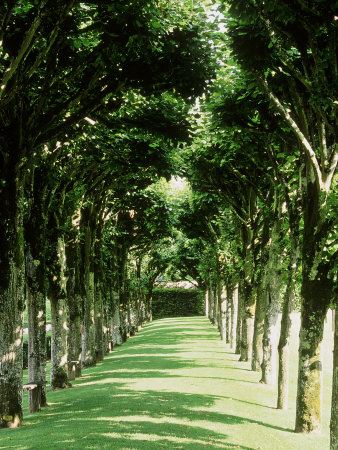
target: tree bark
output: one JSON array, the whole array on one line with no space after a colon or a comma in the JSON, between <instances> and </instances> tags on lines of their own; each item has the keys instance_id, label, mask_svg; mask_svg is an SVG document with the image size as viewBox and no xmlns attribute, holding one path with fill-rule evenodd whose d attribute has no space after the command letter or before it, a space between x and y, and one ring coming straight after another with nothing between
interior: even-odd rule
<instances>
[{"instance_id":1,"label":"tree bark","mask_svg":"<svg viewBox=\"0 0 338 450\"><path fill-rule=\"evenodd\" d=\"M81 342L81 326L83 313L82 312L82 302L80 274L80 251L78 243L78 230L74 227L67 239L68 243L66 247L66 254L68 270L67 293L69 312L68 352L69 370L69 378L71 381L82 375L81 355L82 351Z\"/></svg>"},{"instance_id":2,"label":"tree bark","mask_svg":"<svg viewBox=\"0 0 338 450\"><path fill-rule=\"evenodd\" d=\"M95 302L94 306L95 322L95 337L96 357L96 361L100 361L103 360L105 352L104 339L104 333L103 329L104 325L103 309L102 282L97 282L95 286Z\"/></svg>"},{"instance_id":3,"label":"tree bark","mask_svg":"<svg viewBox=\"0 0 338 450\"><path fill-rule=\"evenodd\" d=\"M93 254L95 237L93 232L92 221L92 217L93 213L91 205L87 205L81 209L81 227L84 234L83 257L82 255L83 269L83 276L84 298L83 303L84 307L83 311L82 334L82 364L84 367L91 366L96 364L95 331L95 314L94 310L95 296L95 285L93 261Z\"/></svg>"},{"instance_id":4,"label":"tree bark","mask_svg":"<svg viewBox=\"0 0 338 450\"><path fill-rule=\"evenodd\" d=\"M265 292L262 281L260 282L257 290L257 296L256 305L254 326L253 347L252 357L251 364L251 369L254 371L260 371L263 358L263 340L264 328L265 306Z\"/></svg>"},{"instance_id":5,"label":"tree bark","mask_svg":"<svg viewBox=\"0 0 338 450\"><path fill-rule=\"evenodd\" d=\"M96 357L96 361L100 361L103 360L105 353L104 326L104 311L103 307L104 285L103 255L103 248L102 250L103 243L104 223L100 214L99 218L99 222L96 228L96 232L94 250L95 254L94 261L95 279L94 277L95 287L95 301L94 305L95 325L95 339Z\"/></svg>"},{"instance_id":6,"label":"tree bark","mask_svg":"<svg viewBox=\"0 0 338 450\"><path fill-rule=\"evenodd\" d=\"M208 310L209 314L208 317L211 323L215 322L214 321L214 311L213 313L214 308L214 304L213 293L211 285L209 285L208 292Z\"/></svg>"},{"instance_id":7,"label":"tree bark","mask_svg":"<svg viewBox=\"0 0 338 450\"><path fill-rule=\"evenodd\" d=\"M296 279L298 267L298 256L299 251L298 246L298 239L293 239L292 236L290 261L288 271L288 278L284 297L280 333L280 338L278 347L279 359L278 384L278 388L277 409L287 409L288 405L289 379L289 349L291 326L291 315L294 306L295 290Z\"/></svg>"},{"instance_id":8,"label":"tree bark","mask_svg":"<svg viewBox=\"0 0 338 450\"><path fill-rule=\"evenodd\" d=\"M233 287L234 286L230 285L226 288L226 311L225 316L226 314L225 324L225 328L226 330L225 335L225 339L226 343L230 343L231 329L232 318L233 308Z\"/></svg>"},{"instance_id":9,"label":"tree bark","mask_svg":"<svg viewBox=\"0 0 338 450\"><path fill-rule=\"evenodd\" d=\"M220 298L220 330L221 340L227 342L227 309L228 311L227 305L228 303L226 295L225 288L222 291Z\"/></svg>"},{"instance_id":10,"label":"tree bark","mask_svg":"<svg viewBox=\"0 0 338 450\"><path fill-rule=\"evenodd\" d=\"M262 377L260 382L266 384L276 384L277 356L278 328L277 326L279 310L279 295L277 300L269 289L266 296L266 311L264 323L263 348Z\"/></svg>"},{"instance_id":11,"label":"tree bark","mask_svg":"<svg viewBox=\"0 0 338 450\"><path fill-rule=\"evenodd\" d=\"M22 181L17 168L12 170L8 169L7 178L3 174L5 185L0 188L0 271L1 275L0 282L0 427L17 427L22 424L22 327L24 303L25 265L23 231L23 204Z\"/></svg>"},{"instance_id":12,"label":"tree bark","mask_svg":"<svg viewBox=\"0 0 338 450\"><path fill-rule=\"evenodd\" d=\"M120 320L120 311L118 297L118 293L113 293L115 301L114 300L113 308L111 316L112 317L111 322L111 331L112 341L113 347L117 346L122 345L121 325Z\"/></svg>"},{"instance_id":13,"label":"tree bark","mask_svg":"<svg viewBox=\"0 0 338 450\"><path fill-rule=\"evenodd\" d=\"M243 332L242 327L242 321L244 304L243 297L243 280L240 280L238 288L238 304L237 313L236 334L236 342L235 351L236 355L241 353L242 333Z\"/></svg>"},{"instance_id":14,"label":"tree bark","mask_svg":"<svg viewBox=\"0 0 338 450\"><path fill-rule=\"evenodd\" d=\"M239 288L237 283L233 291L231 299L230 298L231 304L231 325L230 340L230 344L231 348L235 350L236 346L236 329L237 325L238 309L238 290Z\"/></svg>"},{"instance_id":15,"label":"tree bark","mask_svg":"<svg viewBox=\"0 0 338 450\"><path fill-rule=\"evenodd\" d=\"M94 276L94 272L90 271L87 266L84 278L85 295L84 300L84 312L82 326L82 365L85 367L91 366L96 364L95 334L95 318L94 303L95 295Z\"/></svg>"},{"instance_id":16,"label":"tree bark","mask_svg":"<svg viewBox=\"0 0 338 450\"><path fill-rule=\"evenodd\" d=\"M242 322L242 331L241 352L240 361L251 361L252 357L252 350L254 327L255 308L255 304L248 304L250 305L245 305L244 310L244 314Z\"/></svg>"},{"instance_id":17,"label":"tree bark","mask_svg":"<svg viewBox=\"0 0 338 450\"><path fill-rule=\"evenodd\" d=\"M78 377L81 377L82 373L81 356L82 351L81 344L81 327L82 319L80 315L70 315L69 329L68 340L68 361L71 363L69 367L69 379L73 380ZM81 301L81 297L79 297L74 300L79 302Z\"/></svg>"},{"instance_id":18,"label":"tree bark","mask_svg":"<svg viewBox=\"0 0 338 450\"><path fill-rule=\"evenodd\" d=\"M46 301L45 292L33 291L26 285L27 310L28 314L28 382L40 383L41 397L41 406L47 406L46 383ZM28 391L30 409L33 409L32 401L33 402L32 390Z\"/></svg>"},{"instance_id":19,"label":"tree bark","mask_svg":"<svg viewBox=\"0 0 338 450\"><path fill-rule=\"evenodd\" d=\"M243 305L242 328L241 353L240 361L251 361L252 356L252 352L254 325L256 294L254 287L254 272L255 264L253 248L254 250L254 232L250 227L243 230L244 257L243 284Z\"/></svg>"},{"instance_id":20,"label":"tree bark","mask_svg":"<svg viewBox=\"0 0 338 450\"><path fill-rule=\"evenodd\" d=\"M47 406L46 381L46 277L46 231L48 218L46 168L44 166L34 169L30 187L31 197L27 199L28 205L28 212L24 227L25 235L26 279L26 290L28 321L28 381L39 384L41 406ZM30 409L33 409L33 390L28 390Z\"/></svg>"},{"instance_id":21,"label":"tree bark","mask_svg":"<svg viewBox=\"0 0 338 450\"><path fill-rule=\"evenodd\" d=\"M301 294L302 300L298 379L295 432L309 432L321 429L322 389L322 365L320 352L326 314L330 303L333 299L334 291L333 279L329 277L333 262L326 259L325 250L333 223L328 215L325 206L326 193L321 192L315 181L312 166L308 162L303 180L303 199L304 229L302 253L302 281Z\"/></svg>"},{"instance_id":22,"label":"tree bark","mask_svg":"<svg viewBox=\"0 0 338 450\"><path fill-rule=\"evenodd\" d=\"M66 289L67 279L65 275L66 271L66 259L65 244L63 236L59 236L54 251L54 266L49 278L49 293L51 305L52 336L51 341L51 359L50 380L51 388L65 388L68 384L68 358L67 335L68 328L67 309L67 293Z\"/></svg>"},{"instance_id":23,"label":"tree bark","mask_svg":"<svg viewBox=\"0 0 338 450\"><path fill-rule=\"evenodd\" d=\"M299 352L298 387L297 392L296 420L295 432L309 432L321 429L322 399L322 375L321 346L324 328L324 322L327 310L322 308L318 309L310 308L308 304L302 307Z\"/></svg>"},{"instance_id":24,"label":"tree bark","mask_svg":"<svg viewBox=\"0 0 338 450\"><path fill-rule=\"evenodd\" d=\"M208 295L209 293L208 289L206 289L205 294L205 316L208 317L209 317L209 300Z\"/></svg>"},{"instance_id":25,"label":"tree bark","mask_svg":"<svg viewBox=\"0 0 338 450\"><path fill-rule=\"evenodd\" d=\"M269 254L265 276L266 296L266 301L264 325L262 375L260 382L267 384L276 384L277 358L278 327L277 325L280 308L281 272L281 250L282 212L281 204L276 191L276 200L277 204L275 209L276 215L272 228L271 235L271 240L269 248Z\"/></svg>"},{"instance_id":26,"label":"tree bark","mask_svg":"<svg viewBox=\"0 0 338 450\"><path fill-rule=\"evenodd\" d=\"M52 338L51 339L51 362L50 379L51 389L64 388L68 386L68 359L67 336L68 325L67 322L67 311L66 298L59 298L51 294L50 296L51 304Z\"/></svg>"}]
</instances>

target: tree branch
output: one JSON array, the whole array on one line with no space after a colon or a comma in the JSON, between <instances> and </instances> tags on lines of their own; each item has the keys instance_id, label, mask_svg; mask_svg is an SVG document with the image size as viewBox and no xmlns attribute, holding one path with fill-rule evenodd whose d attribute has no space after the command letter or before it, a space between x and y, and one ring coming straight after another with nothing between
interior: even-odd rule
<instances>
[{"instance_id":1,"label":"tree branch","mask_svg":"<svg viewBox=\"0 0 338 450\"><path fill-rule=\"evenodd\" d=\"M10 66L5 73L5 74L0 85L0 99L6 88L7 84L14 75L17 69L20 64L29 54L32 48L32 45L37 38L37 31L41 23L42 16L41 12L45 5L47 4L48 0L44 0L39 8L38 14L33 21L31 26L27 32L17 56L13 61Z\"/></svg>"},{"instance_id":2,"label":"tree branch","mask_svg":"<svg viewBox=\"0 0 338 450\"><path fill-rule=\"evenodd\" d=\"M311 145L302 132L295 121L291 116L287 110L281 103L271 90L269 86L267 81L259 74L255 71L255 75L258 83L278 112L283 118L290 126L296 136L300 141L305 152L309 158L312 166L314 170L316 181L320 191L325 191L326 189L324 185L323 180L321 169L314 150Z\"/></svg>"}]
</instances>

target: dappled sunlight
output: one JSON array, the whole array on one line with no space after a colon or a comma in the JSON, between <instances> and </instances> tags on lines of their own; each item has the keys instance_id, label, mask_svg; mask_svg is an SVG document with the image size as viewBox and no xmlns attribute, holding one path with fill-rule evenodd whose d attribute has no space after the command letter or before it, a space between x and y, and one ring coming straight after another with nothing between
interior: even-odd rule
<instances>
[{"instance_id":1,"label":"dappled sunlight","mask_svg":"<svg viewBox=\"0 0 338 450\"><path fill-rule=\"evenodd\" d=\"M161 331L161 320L146 327L114 351L99 365L84 369L83 376L75 381L71 389L48 392L49 406L37 415L28 416L31 427L23 427L42 448L98 448L98 441L100 448L140 448L144 449L175 448L202 450L206 448L230 448L276 450L291 450L325 448L325 444L315 447L313 437L297 435L292 432L293 418L289 411L279 411L275 409L275 389L258 383L260 374L249 370L251 364L241 362L219 338L216 330L204 319L182 319L168 320ZM26 443L18 440L17 448ZM294 408L294 397L289 403ZM9 441L0 441L0 446ZM203 339L198 338L201 334L205 335Z\"/></svg>"},{"instance_id":2,"label":"dappled sunlight","mask_svg":"<svg viewBox=\"0 0 338 450\"><path fill-rule=\"evenodd\" d=\"M164 440L173 444L180 444L185 443L190 444L209 445L216 444L220 448L229 448L229 446L225 444L218 440L209 441L207 442L203 440L186 438L174 436L165 436L165 440L161 435L152 434L132 433L124 433L123 437L129 440L134 441L138 440L152 442L162 441ZM117 433L104 433L104 436L115 439L122 437Z\"/></svg>"},{"instance_id":3,"label":"dappled sunlight","mask_svg":"<svg viewBox=\"0 0 338 450\"><path fill-rule=\"evenodd\" d=\"M61 357L59 365L62 367L66 366L68 361L68 355L67 353L63 355L61 356L63 357Z\"/></svg>"},{"instance_id":4,"label":"dappled sunlight","mask_svg":"<svg viewBox=\"0 0 338 450\"><path fill-rule=\"evenodd\" d=\"M11 351L12 352L7 353L2 356L1 362L3 363L7 363L15 361L16 357L16 356L15 352Z\"/></svg>"}]
</instances>

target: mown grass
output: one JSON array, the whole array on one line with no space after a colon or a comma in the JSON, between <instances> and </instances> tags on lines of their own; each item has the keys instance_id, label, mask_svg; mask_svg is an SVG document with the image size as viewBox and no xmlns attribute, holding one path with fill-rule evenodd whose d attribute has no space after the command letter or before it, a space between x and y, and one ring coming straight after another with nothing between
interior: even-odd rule
<instances>
[{"instance_id":1,"label":"mown grass","mask_svg":"<svg viewBox=\"0 0 338 450\"><path fill-rule=\"evenodd\" d=\"M208 448L221 449L237 448L242 449L329 449L330 364L324 364L324 420L322 433L310 436L293 433L295 409L296 339L293 340L290 400L289 411L276 411L276 388L259 384L259 374L251 372L247 363L238 362L238 356L233 354L220 340L217 332L204 317L160 319L146 325L142 331L105 358L103 363L83 371L83 377L75 381L72 388L48 393L49 405L40 413L29 415L25 396L25 425L17 430L0 430L0 448L31 449L96 448L151 449L167 448L199 450ZM327 332L324 348L328 357L332 350L330 342L331 334Z\"/></svg>"}]
</instances>

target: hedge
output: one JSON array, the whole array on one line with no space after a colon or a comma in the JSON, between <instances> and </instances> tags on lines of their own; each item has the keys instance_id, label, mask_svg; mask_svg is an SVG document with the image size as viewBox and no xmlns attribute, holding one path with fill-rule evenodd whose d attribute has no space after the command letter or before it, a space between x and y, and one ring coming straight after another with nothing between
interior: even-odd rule
<instances>
[{"instance_id":1,"label":"hedge","mask_svg":"<svg viewBox=\"0 0 338 450\"><path fill-rule=\"evenodd\" d=\"M169 317L200 316L204 315L204 303L205 295L204 291L197 289L162 288L158 288L153 290L152 303L152 314L154 319Z\"/></svg>"}]
</instances>

